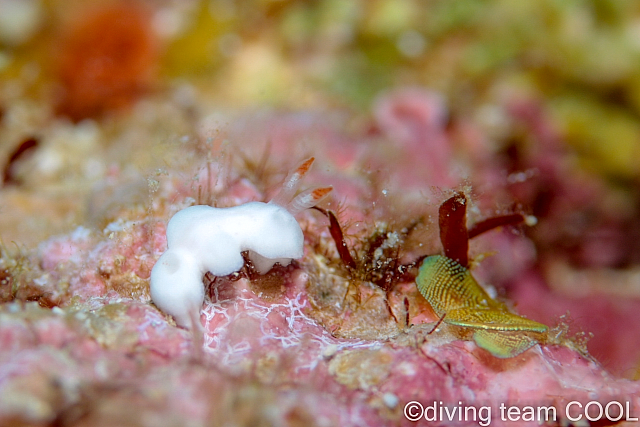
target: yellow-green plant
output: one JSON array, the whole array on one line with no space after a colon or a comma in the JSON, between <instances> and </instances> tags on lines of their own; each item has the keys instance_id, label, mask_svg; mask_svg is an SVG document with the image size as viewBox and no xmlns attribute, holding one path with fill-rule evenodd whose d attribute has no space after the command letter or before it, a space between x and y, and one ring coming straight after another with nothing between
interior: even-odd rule
<instances>
[{"instance_id":1,"label":"yellow-green plant","mask_svg":"<svg viewBox=\"0 0 640 427\"><path fill-rule=\"evenodd\" d=\"M544 341L548 327L542 324L511 313L504 304L491 298L470 273L468 269L452 259L439 255L427 257L423 262L416 280L418 289L444 323L474 330L473 337L476 344L499 358L509 358L518 355L538 343Z\"/></svg>"}]
</instances>

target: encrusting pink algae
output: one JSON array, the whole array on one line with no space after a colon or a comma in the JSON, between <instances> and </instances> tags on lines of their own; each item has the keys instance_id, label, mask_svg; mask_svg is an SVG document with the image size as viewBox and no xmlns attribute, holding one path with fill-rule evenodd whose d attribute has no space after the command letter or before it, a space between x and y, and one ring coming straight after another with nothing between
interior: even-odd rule
<instances>
[{"instance_id":1,"label":"encrusting pink algae","mask_svg":"<svg viewBox=\"0 0 640 427\"><path fill-rule=\"evenodd\" d=\"M614 296L559 294L544 272L554 269L552 244L564 230L568 197L574 210L597 209L597 197L580 190L585 184L561 163L562 152L541 118L525 114L526 105L514 106L514 120L522 120L542 142L556 148L545 153L517 152L511 158L488 151L471 123L446 124L445 102L435 94L409 87L380 97L368 130L346 130L345 119L333 116L271 113L234 119L216 133L192 138L190 142L167 147L163 169L147 178L149 193L110 211L109 217L93 218L69 233L47 238L34 251L5 244L2 248L2 304L0 308L0 424L44 426L152 425L156 426L261 425L316 426L407 425L485 425L500 426L569 425L568 403L619 402L629 408L626 418L640 417L640 383L611 374L588 353L583 341L569 334L560 316L568 310L575 323L582 322L582 313L607 317L615 332L602 338L596 328L583 327L601 353L608 349L600 340L617 341L620 324L637 332L640 328L633 315L640 303L620 304ZM178 210L201 202L223 207L271 199L289 170L307 155L316 156L316 165L304 181L309 187L333 185L333 197L319 207L335 212L355 266L348 267L341 260L324 214L310 209L296 216L305 235L304 256L286 267L278 266L264 276L247 267L226 277L204 276L205 300L201 312L202 336L180 327L151 303L149 289L150 270L166 248L166 223ZM506 302L513 311L550 326L549 340L512 358L498 359L446 322L441 323L414 285L419 257L443 252L438 239L438 206L458 190L467 195L469 224L520 209L539 218L536 227L504 228L473 238L469 251L471 269L492 296ZM602 354L617 373L640 353L637 343ZM553 408L553 418L541 419L526 408ZM617 303L617 313L589 313L590 309ZM409 403L418 401L424 412L419 422L409 420L418 408ZM123 171L113 171L114 187L128 180ZM544 213L535 200L543 191L547 195ZM516 196L526 202L515 209L508 206ZM519 408L520 416L510 415L501 406ZM589 263L587 249L574 255ZM514 167L513 175L500 176L505 168ZM187 160L166 160L179 153ZM388 283L376 275L387 271ZM551 277L572 274L564 269Z\"/></svg>"}]
</instances>

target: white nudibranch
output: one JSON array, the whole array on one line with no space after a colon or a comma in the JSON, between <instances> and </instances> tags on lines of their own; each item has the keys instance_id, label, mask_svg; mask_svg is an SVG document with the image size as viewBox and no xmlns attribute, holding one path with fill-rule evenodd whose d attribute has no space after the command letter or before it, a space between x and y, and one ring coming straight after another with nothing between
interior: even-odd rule
<instances>
[{"instance_id":1,"label":"white nudibranch","mask_svg":"<svg viewBox=\"0 0 640 427\"><path fill-rule=\"evenodd\" d=\"M244 263L242 252L246 251L256 270L261 274L268 272L277 262L286 267L293 259L302 258L304 238L302 231L294 215L303 210L314 206L328 195L333 187L326 187L307 190L294 197L301 180L314 161L313 157L304 162L286 179L280 192L269 203L249 202L239 206L224 208L216 208L205 205L191 206L176 213L171 219L167 227L167 251L163 253L152 269L150 286L152 300L158 308L174 317L177 324L190 329L193 321L197 321L204 299L203 277L208 271L217 276L224 276L240 270Z\"/></svg>"}]
</instances>

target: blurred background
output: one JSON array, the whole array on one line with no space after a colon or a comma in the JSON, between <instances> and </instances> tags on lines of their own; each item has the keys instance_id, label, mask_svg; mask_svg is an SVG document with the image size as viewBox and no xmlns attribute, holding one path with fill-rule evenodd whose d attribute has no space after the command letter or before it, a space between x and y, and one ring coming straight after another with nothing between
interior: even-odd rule
<instances>
[{"instance_id":1,"label":"blurred background","mask_svg":"<svg viewBox=\"0 0 640 427\"><path fill-rule=\"evenodd\" d=\"M507 97L535 98L544 107L583 167L620 184L637 181L640 127L637 120L640 110L640 5L634 1L573 1L545 0L533 3L502 0L405 0L340 1L244 0L106 1L0 0L0 78L2 82L2 105L4 112L18 96L51 105L55 114L76 121L98 117L131 104L141 95L186 83L201 96L230 107L265 105L290 108L347 108L366 111L377 94L391 87L413 85L426 86L444 95L453 114L477 115L499 132L500 116L490 107Z\"/></svg>"},{"instance_id":2,"label":"blurred background","mask_svg":"<svg viewBox=\"0 0 640 427\"><path fill-rule=\"evenodd\" d=\"M100 200L138 200L147 196L146 182L141 188L135 179L154 170L158 157L149 155L166 149L166 143L190 136L211 111L231 115L259 109L282 111L339 111L352 117L350 132L363 137L386 132L381 95L403 87L427 103L423 89L438 95L446 110L442 132L474 176L493 170L505 181L499 189L539 219L539 227L527 234L537 250L537 265L546 280L588 312L595 306L578 298L596 297L604 306L585 324L600 337L596 348L619 375L638 377L640 320L634 315L640 292L640 6L636 0L540 0L532 3L508 0L320 0L160 0L154 1L0 0L0 162L4 184L0 196L0 230L3 238L32 248L45 238L101 216L94 212L109 210ZM523 309L535 317L551 318L545 307L552 305L539 295L527 295L510 275L492 278L524 301ZM422 125L412 102L397 102L392 113ZM562 301L550 309L557 316L570 304ZM98 186L117 176L118 186Z\"/></svg>"},{"instance_id":3,"label":"blurred background","mask_svg":"<svg viewBox=\"0 0 640 427\"><path fill-rule=\"evenodd\" d=\"M199 91L232 106L263 104L297 108L322 105L367 109L380 90L401 85L424 85L445 94L454 112L469 113L478 107L495 101L508 90L538 97L549 108L584 162L621 180L636 175L632 155L638 154L636 118L640 107L640 5L633 1L574 1L544 0L534 3L503 0L467 0L456 2L440 0L304 1L282 0L198 0L112 1L1 0L0 5L0 76L5 83L14 83L13 90L56 104L57 112L77 120L94 116L128 100L117 92L152 90L185 81L197 85ZM586 136L586 123L595 127ZM100 90L90 83L105 85Z\"/></svg>"}]
</instances>

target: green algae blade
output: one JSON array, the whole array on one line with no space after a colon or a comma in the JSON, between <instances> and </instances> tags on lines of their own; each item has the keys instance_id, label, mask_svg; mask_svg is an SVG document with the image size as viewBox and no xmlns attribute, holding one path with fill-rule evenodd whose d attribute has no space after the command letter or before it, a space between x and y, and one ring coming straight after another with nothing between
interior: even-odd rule
<instances>
[{"instance_id":1,"label":"green algae blade","mask_svg":"<svg viewBox=\"0 0 640 427\"><path fill-rule=\"evenodd\" d=\"M549 328L545 325L509 312L489 309L468 309L460 309L448 311L445 318L445 322L458 326L466 327L476 329L480 329L500 331L519 331L543 333Z\"/></svg>"},{"instance_id":2,"label":"green algae blade","mask_svg":"<svg viewBox=\"0 0 640 427\"><path fill-rule=\"evenodd\" d=\"M500 331L486 330L476 330L473 336L474 340L478 346L488 351L497 358L509 358L514 357L522 353L537 344L538 341L526 334Z\"/></svg>"}]
</instances>

